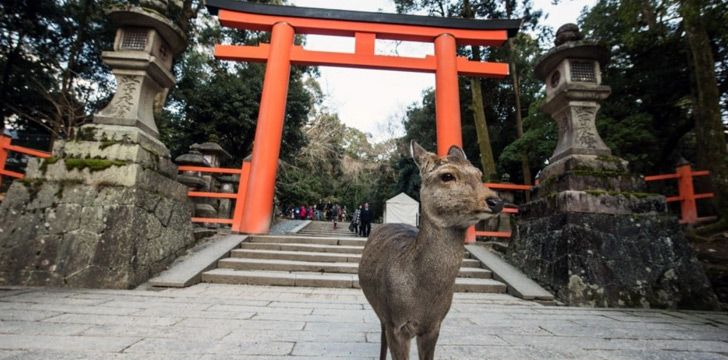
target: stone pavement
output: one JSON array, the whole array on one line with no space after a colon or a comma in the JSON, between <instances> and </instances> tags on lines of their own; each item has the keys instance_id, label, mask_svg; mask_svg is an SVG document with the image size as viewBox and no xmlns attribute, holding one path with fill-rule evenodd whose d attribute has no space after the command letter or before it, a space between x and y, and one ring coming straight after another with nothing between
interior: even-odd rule
<instances>
[{"instance_id":1,"label":"stone pavement","mask_svg":"<svg viewBox=\"0 0 728 360\"><path fill-rule=\"evenodd\" d=\"M188 288L157 291L129 290L90 290L23 288L0 289L0 359L120 359L171 360L204 359L376 359L379 349L379 324L359 289L300 288L200 284ZM550 307L524 301L502 294L465 294L456 294L453 308L443 326L436 354L438 359L506 359L510 360L551 359L728 359L728 313Z\"/></svg>"}]
</instances>

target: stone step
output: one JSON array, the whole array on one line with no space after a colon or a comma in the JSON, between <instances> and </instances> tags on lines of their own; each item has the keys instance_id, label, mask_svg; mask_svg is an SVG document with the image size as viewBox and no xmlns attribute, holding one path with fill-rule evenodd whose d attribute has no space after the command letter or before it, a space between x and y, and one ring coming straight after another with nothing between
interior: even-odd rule
<instances>
[{"instance_id":1,"label":"stone step","mask_svg":"<svg viewBox=\"0 0 728 360\"><path fill-rule=\"evenodd\" d=\"M455 285L455 292L464 292L487 293L505 293L508 287L503 283L499 281L491 279L463 278L457 278Z\"/></svg>"},{"instance_id":2,"label":"stone step","mask_svg":"<svg viewBox=\"0 0 728 360\"><path fill-rule=\"evenodd\" d=\"M351 288L354 286L354 278L357 276L353 274L340 274L312 273L302 272L296 273L277 271L244 271L229 269L216 269L203 273L202 280L206 282L233 284L262 285L295 286L318 287Z\"/></svg>"},{"instance_id":3,"label":"stone step","mask_svg":"<svg viewBox=\"0 0 728 360\"><path fill-rule=\"evenodd\" d=\"M304 272L262 271L250 271L227 269L222 268L208 271L202 274L202 281L207 282L234 284L294 286L315 287L329 287L346 288L359 287L357 274L339 274ZM505 292L506 287L503 283L490 279L456 278L455 291L460 292L501 293Z\"/></svg>"},{"instance_id":4,"label":"stone step","mask_svg":"<svg viewBox=\"0 0 728 360\"><path fill-rule=\"evenodd\" d=\"M288 236L253 236L248 239L247 242L272 243L289 243L310 244L331 245L364 246L366 243L366 238L338 237L314 237L290 235Z\"/></svg>"},{"instance_id":5,"label":"stone step","mask_svg":"<svg viewBox=\"0 0 728 360\"><path fill-rule=\"evenodd\" d=\"M492 272L486 269L473 267L461 267L459 272L458 277L463 278L471 278L488 279L492 278Z\"/></svg>"},{"instance_id":6,"label":"stone step","mask_svg":"<svg viewBox=\"0 0 728 360\"><path fill-rule=\"evenodd\" d=\"M481 268L481 265L479 261L474 259L466 258L464 258L461 267L474 268Z\"/></svg>"},{"instance_id":7,"label":"stone step","mask_svg":"<svg viewBox=\"0 0 728 360\"><path fill-rule=\"evenodd\" d=\"M218 261L219 268L225 268L239 270L287 271L310 272L342 273L355 274L358 272L358 263L354 262L325 262L303 261L268 259L236 258L229 258Z\"/></svg>"},{"instance_id":8,"label":"stone step","mask_svg":"<svg viewBox=\"0 0 728 360\"><path fill-rule=\"evenodd\" d=\"M266 259L236 258L221 259L218 263L218 268L241 270L280 271L314 272L319 273L323 272L328 273L341 273L356 274L358 271L358 264L351 262L323 262L301 261ZM461 268L458 276L464 278L479 278L484 279L491 278L492 274L489 270L478 268L465 268Z\"/></svg>"},{"instance_id":9,"label":"stone step","mask_svg":"<svg viewBox=\"0 0 728 360\"><path fill-rule=\"evenodd\" d=\"M311 236L320 237L355 237L355 235L351 233L345 234L331 233L311 232L298 232L297 235Z\"/></svg>"},{"instance_id":10,"label":"stone step","mask_svg":"<svg viewBox=\"0 0 728 360\"><path fill-rule=\"evenodd\" d=\"M245 242L241 244L241 249L275 250L288 251L318 252L333 253L357 254L361 254L365 246L326 245L314 244L286 243L281 244L277 243L261 243L263 242L249 243Z\"/></svg>"},{"instance_id":11,"label":"stone step","mask_svg":"<svg viewBox=\"0 0 728 360\"><path fill-rule=\"evenodd\" d=\"M244 249L236 249L231 252L231 257L244 258L270 259L301 261L328 262L349 262L358 263L362 255L349 253L350 254L316 252L292 251L268 250Z\"/></svg>"}]
</instances>

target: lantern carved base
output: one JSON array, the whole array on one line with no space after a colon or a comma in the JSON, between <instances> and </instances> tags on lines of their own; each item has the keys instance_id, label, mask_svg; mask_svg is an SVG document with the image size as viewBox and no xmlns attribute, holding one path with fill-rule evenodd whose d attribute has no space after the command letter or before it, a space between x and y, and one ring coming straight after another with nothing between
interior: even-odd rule
<instances>
[{"instance_id":1,"label":"lantern carved base","mask_svg":"<svg viewBox=\"0 0 728 360\"><path fill-rule=\"evenodd\" d=\"M583 193L576 195L556 195L569 198L559 202L529 203L524 208L531 215L518 221L517 235L508 250L508 260L553 293L560 302L573 306L667 308L717 309L717 299L700 264L689 247L676 219L668 214L651 212L641 214L577 212L569 210L566 204L573 201L591 202L596 204L604 202L625 203L634 208L660 208L665 202L653 199L634 199L627 196L597 195Z\"/></svg>"},{"instance_id":2,"label":"lantern carved base","mask_svg":"<svg viewBox=\"0 0 728 360\"><path fill-rule=\"evenodd\" d=\"M168 151L160 142L137 128L125 126L87 125L81 129L77 140L57 143L51 158L29 163L25 180L14 182L0 208L0 283L16 285L88 287L93 288L129 288L139 285L163 269L185 250L194 244L191 220L192 206L187 197L187 187L175 181L176 168L170 160Z\"/></svg>"}]
</instances>

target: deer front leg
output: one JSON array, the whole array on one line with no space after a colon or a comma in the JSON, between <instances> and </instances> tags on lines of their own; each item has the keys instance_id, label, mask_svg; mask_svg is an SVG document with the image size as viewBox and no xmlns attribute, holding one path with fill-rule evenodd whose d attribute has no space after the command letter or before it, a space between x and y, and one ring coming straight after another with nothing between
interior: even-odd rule
<instances>
[{"instance_id":1,"label":"deer front leg","mask_svg":"<svg viewBox=\"0 0 728 360\"><path fill-rule=\"evenodd\" d=\"M439 331L440 327L439 324L426 332L417 336L417 343L419 359L422 360L433 360L436 345L439 335Z\"/></svg>"},{"instance_id":2,"label":"deer front leg","mask_svg":"<svg viewBox=\"0 0 728 360\"><path fill-rule=\"evenodd\" d=\"M396 329L386 324L386 338L393 360L409 360L409 353L410 349L411 337L401 331L401 329Z\"/></svg>"}]
</instances>

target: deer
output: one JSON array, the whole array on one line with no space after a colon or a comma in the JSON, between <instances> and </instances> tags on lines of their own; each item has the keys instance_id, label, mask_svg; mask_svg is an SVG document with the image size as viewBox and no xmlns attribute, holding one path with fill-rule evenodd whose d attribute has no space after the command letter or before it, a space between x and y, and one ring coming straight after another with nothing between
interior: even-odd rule
<instances>
[{"instance_id":1,"label":"deer","mask_svg":"<svg viewBox=\"0 0 728 360\"><path fill-rule=\"evenodd\" d=\"M419 359L433 360L441 325L452 304L455 281L463 259L465 235L468 227L501 211L504 205L494 192L483 185L481 171L471 164L460 147L452 146L445 157L441 158L412 141L410 145L411 155L419 169L421 178L420 200L421 210L420 228L404 224L385 224L372 231L364 247L358 271L360 288L381 322L381 337L380 360L386 360L388 348L394 360L408 360L412 338L416 336Z\"/></svg>"}]
</instances>

